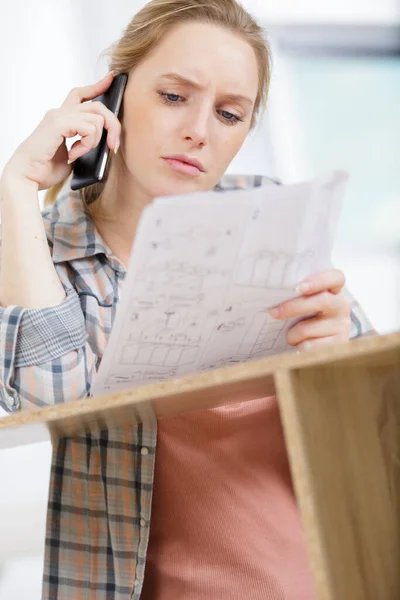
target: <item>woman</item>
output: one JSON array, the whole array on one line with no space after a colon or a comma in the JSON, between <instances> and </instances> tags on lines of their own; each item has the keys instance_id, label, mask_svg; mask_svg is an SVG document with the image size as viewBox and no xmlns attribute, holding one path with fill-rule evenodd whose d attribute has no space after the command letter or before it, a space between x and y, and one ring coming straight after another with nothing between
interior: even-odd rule
<instances>
[{"instance_id":1,"label":"woman","mask_svg":"<svg viewBox=\"0 0 400 600\"><path fill-rule=\"evenodd\" d=\"M1 352L0 390L3 406L12 413L87 396L107 344L141 210L156 196L207 190L224 185L224 173L254 125L267 97L270 57L261 29L235 0L153 0L136 15L111 51L111 69L129 74L120 121L101 104L87 101L105 92L112 80L112 73L94 85L72 90L61 107L48 112L35 131L17 149L3 171L0 190L3 231L0 284ZM208 410L158 423L153 417L142 423L58 441L53 450L42 599L56 600L201 599L268 598L272 600L309 600L314 597L300 518L294 496L276 400L272 397L229 407ZM343 292L344 275L334 269L310 278L299 290L299 297L276 308L276 319L317 313L317 317L301 321L288 332L288 342L298 348L342 341L367 331L360 321L364 318L353 300L353 311ZM108 131L108 145L115 152L105 182L74 193L68 187L73 161L98 144L104 126ZM38 209L37 192L48 188L47 203L56 202L42 215ZM200 166L189 174L180 161L170 157L182 154ZM83 137L68 152L64 140L78 134Z\"/></svg>"}]
</instances>

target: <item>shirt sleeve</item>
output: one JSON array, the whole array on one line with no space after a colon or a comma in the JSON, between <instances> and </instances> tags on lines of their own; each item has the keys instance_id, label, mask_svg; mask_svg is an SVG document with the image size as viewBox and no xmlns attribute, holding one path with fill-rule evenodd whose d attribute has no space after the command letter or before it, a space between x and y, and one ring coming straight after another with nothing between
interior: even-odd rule
<instances>
[{"instance_id":1,"label":"shirt sleeve","mask_svg":"<svg viewBox=\"0 0 400 600\"><path fill-rule=\"evenodd\" d=\"M87 396L90 390L93 375L95 371L95 357L88 343L83 312L77 292L71 287L66 289L66 298L58 306L41 309L28 309L18 306L0 307L0 404L7 412L14 412L20 409L41 407L64 402Z\"/></svg>"},{"instance_id":2,"label":"shirt sleeve","mask_svg":"<svg viewBox=\"0 0 400 600\"><path fill-rule=\"evenodd\" d=\"M377 332L366 313L362 308L360 304L347 287L346 286L342 292L350 303L351 311L350 315L351 321L351 326L350 339L354 339L368 335L375 335L379 333Z\"/></svg>"}]
</instances>

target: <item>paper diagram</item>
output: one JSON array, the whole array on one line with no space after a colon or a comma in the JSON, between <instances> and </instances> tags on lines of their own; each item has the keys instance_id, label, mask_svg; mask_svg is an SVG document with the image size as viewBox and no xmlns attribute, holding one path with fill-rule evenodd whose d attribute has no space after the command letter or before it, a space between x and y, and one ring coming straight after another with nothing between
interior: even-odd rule
<instances>
[{"instance_id":1,"label":"paper diagram","mask_svg":"<svg viewBox=\"0 0 400 600\"><path fill-rule=\"evenodd\" d=\"M255 311L249 307L247 314L245 306L239 306L239 315L223 321L216 328L211 337L209 345L205 350L199 368L201 370L223 366L229 364L262 357L269 353L282 351L287 347L286 336L287 322L273 320L264 309Z\"/></svg>"},{"instance_id":2,"label":"paper diagram","mask_svg":"<svg viewBox=\"0 0 400 600\"><path fill-rule=\"evenodd\" d=\"M237 285L274 289L293 289L296 284L302 279L303 273L307 273L309 270L314 258L314 252L310 250L294 254L285 252L273 251L266 249L262 249L247 256L241 259L236 274L234 281Z\"/></svg>"},{"instance_id":3,"label":"paper diagram","mask_svg":"<svg viewBox=\"0 0 400 600\"><path fill-rule=\"evenodd\" d=\"M310 183L225 192L220 200L205 193L201 200L190 195L156 199L142 214L124 286L124 290L107 347L92 389L94 394L167 379L282 352L288 349L287 330L299 319L275 320L269 316L268 308L297 296L295 285L317 270L331 268L330 255L344 181L343 175L333 174L330 178Z\"/></svg>"},{"instance_id":4,"label":"paper diagram","mask_svg":"<svg viewBox=\"0 0 400 600\"><path fill-rule=\"evenodd\" d=\"M272 350L281 351L286 348L285 323L273 320L264 309L254 313L254 308L241 303L236 306L232 305L221 311L216 309L205 314L202 310L190 307L161 312L157 310L147 310L140 313L135 312L131 314L132 322L136 322L136 327L127 334L121 345L119 360L119 374L110 372L105 386L155 380L162 380L182 374L242 361L263 356Z\"/></svg>"},{"instance_id":5,"label":"paper diagram","mask_svg":"<svg viewBox=\"0 0 400 600\"><path fill-rule=\"evenodd\" d=\"M136 384L142 384L144 380L149 383L163 381L170 379L176 376L176 370L173 369L165 371L148 369L142 370L134 370L126 375L119 373L112 373L108 374L104 384L104 389L107 390L113 389L128 388Z\"/></svg>"},{"instance_id":6,"label":"paper diagram","mask_svg":"<svg viewBox=\"0 0 400 600\"><path fill-rule=\"evenodd\" d=\"M204 335L211 331L216 321L216 310L206 313L202 310L183 306L175 308L161 312L158 308L141 311L137 317L136 327L128 334L121 353L121 365L147 365L153 367L175 367L196 364L201 346L205 343Z\"/></svg>"},{"instance_id":7,"label":"paper diagram","mask_svg":"<svg viewBox=\"0 0 400 600\"><path fill-rule=\"evenodd\" d=\"M124 349L121 355L121 365L148 365L162 367L183 366L193 364L201 346L191 346L163 343L137 343L135 344L127 344Z\"/></svg>"},{"instance_id":8,"label":"paper diagram","mask_svg":"<svg viewBox=\"0 0 400 600\"><path fill-rule=\"evenodd\" d=\"M237 349L237 354L244 360L247 358L254 358L258 356L262 356L268 351L274 349L284 328L284 322L278 321L274 321L265 311L254 314L252 318L249 326L244 336Z\"/></svg>"},{"instance_id":9,"label":"paper diagram","mask_svg":"<svg viewBox=\"0 0 400 600\"><path fill-rule=\"evenodd\" d=\"M130 334L121 354L121 365L146 365L166 367L185 365L194 363L202 342L202 336L197 326L194 331L186 330L178 314L173 311L166 312L163 318L151 320L151 316L155 316L152 310L149 316L148 324L143 326L137 334Z\"/></svg>"},{"instance_id":10,"label":"paper diagram","mask_svg":"<svg viewBox=\"0 0 400 600\"><path fill-rule=\"evenodd\" d=\"M205 300L205 293L213 289L217 290L225 287L229 273L226 269L219 269L215 267L170 260L162 263L147 266L138 273L135 285L135 295L138 299L145 296L148 303L149 297L153 297L155 302L160 305L160 300L166 291L168 300L186 299L197 305Z\"/></svg>"},{"instance_id":11,"label":"paper diagram","mask_svg":"<svg viewBox=\"0 0 400 600\"><path fill-rule=\"evenodd\" d=\"M164 235L159 241L155 242L156 246L160 246L166 248L172 247L172 239L175 244L181 239L187 243L187 241L196 242L200 241L201 243L208 242L219 245L219 238L226 236L228 237L232 235L231 229L227 226L222 232L219 226L213 229L209 226L204 225L200 223L192 225L188 228L178 229L174 227L174 223L169 222L166 220L165 225L160 218L156 223L157 227L164 226ZM169 237L165 236L165 231L167 231Z\"/></svg>"}]
</instances>

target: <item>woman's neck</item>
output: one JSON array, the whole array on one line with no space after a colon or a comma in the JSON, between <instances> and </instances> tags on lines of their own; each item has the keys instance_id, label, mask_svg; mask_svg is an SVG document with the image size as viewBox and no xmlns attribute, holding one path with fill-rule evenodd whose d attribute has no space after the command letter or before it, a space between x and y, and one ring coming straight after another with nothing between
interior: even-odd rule
<instances>
[{"instance_id":1,"label":"woman's neck","mask_svg":"<svg viewBox=\"0 0 400 600\"><path fill-rule=\"evenodd\" d=\"M92 219L101 236L116 257L127 267L138 224L143 210L152 200L144 190L140 188L130 173L121 172L120 161L116 164L114 163L102 193L97 201L99 210L93 215ZM114 174L118 171L118 179Z\"/></svg>"},{"instance_id":2,"label":"woman's neck","mask_svg":"<svg viewBox=\"0 0 400 600\"><path fill-rule=\"evenodd\" d=\"M120 261L126 269L128 264L134 239L134 232L132 235L131 227L125 227L126 224L118 221L109 221L95 215L92 219L97 230L107 246L109 247L112 252Z\"/></svg>"}]
</instances>

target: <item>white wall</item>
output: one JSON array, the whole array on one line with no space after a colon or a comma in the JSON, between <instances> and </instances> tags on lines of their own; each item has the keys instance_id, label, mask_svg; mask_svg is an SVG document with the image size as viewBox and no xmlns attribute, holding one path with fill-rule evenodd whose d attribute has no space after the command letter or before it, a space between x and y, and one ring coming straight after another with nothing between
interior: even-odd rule
<instances>
[{"instance_id":1,"label":"white wall","mask_svg":"<svg viewBox=\"0 0 400 600\"><path fill-rule=\"evenodd\" d=\"M317 22L342 23L390 23L394 20L399 20L400 14L400 8L397 0L346 0L283 0L248 0L243 3L257 14L262 15L266 23L308 23Z\"/></svg>"},{"instance_id":2,"label":"white wall","mask_svg":"<svg viewBox=\"0 0 400 600\"><path fill-rule=\"evenodd\" d=\"M1 79L0 110L2 130L2 141L0 145L0 171L19 143L33 131L48 109L61 103L68 90L82 77L82 49L75 39L75 33L80 39L81 23L76 16L75 5L47 0L33 3L2 0L0 7L0 65ZM42 553L49 473L50 443L44 443L0 452L0 565L19 554L38 554ZM16 579L0 582L0 596L11 600L10 585L15 587ZM23 582L25 574L20 569L18 582ZM32 586L32 581L28 578L26 584ZM29 597L40 598L38 594Z\"/></svg>"}]
</instances>

